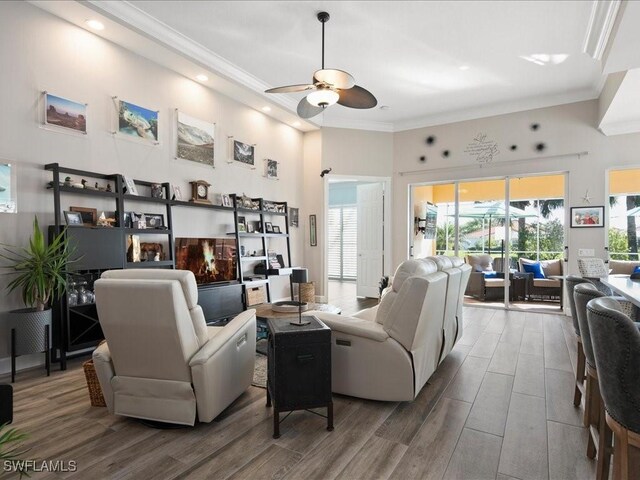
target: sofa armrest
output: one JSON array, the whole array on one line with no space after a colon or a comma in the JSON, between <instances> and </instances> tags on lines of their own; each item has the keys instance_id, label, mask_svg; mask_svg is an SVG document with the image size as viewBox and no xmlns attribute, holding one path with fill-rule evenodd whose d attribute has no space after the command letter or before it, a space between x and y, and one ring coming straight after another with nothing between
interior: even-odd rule
<instances>
[{"instance_id":1,"label":"sofa armrest","mask_svg":"<svg viewBox=\"0 0 640 480\"><path fill-rule=\"evenodd\" d=\"M389 336L382 326L374 321L364 319L333 314L325 312L314 311L307 313L317 317L323 322L334 332L343 333L365 338L380 342L386 341Z\"/></svg>"},{"instance_id":2,"label":"sofa armrest","mask_svg":"<svg viewBox=\"0 0 640 480\"><path fill-rule=\"evenodd\" d=\"M256 311L251 309L241 313L232 320L226 325L197 352L191 359L189 363L191 367L204 364L222 348L228 343L235 341L238 347L249 340L247 337L248 333L243 330L246 325L251 323L255 324L256 320ZM239 332L243 333L238 336Z\"/></svg>"},{"instance_id":3,"label":"sofa armrest","mask_svg":"<svg viewBox=\"0 0 640 480\"><path fill-rule=\"evenodd\" d=\"M110 413L113 413L113 389L111 383L112 378L115 376L115 372L109 348L107 342L104 342L95 349L92 355L93 362L107 408Z\"/></svg>"},{"instance_id":4,"label":"sofa armrest","mask_svg":"<svg viewBox=\"0 0 640 480\"><path fill-rule=\"evenodd\" d=\"M369 308L361 310L351 316L355 318L357 318L370 321L375 321L377 314L379 305L376 305L376 306Z\"/></svg>"}]
</instances>

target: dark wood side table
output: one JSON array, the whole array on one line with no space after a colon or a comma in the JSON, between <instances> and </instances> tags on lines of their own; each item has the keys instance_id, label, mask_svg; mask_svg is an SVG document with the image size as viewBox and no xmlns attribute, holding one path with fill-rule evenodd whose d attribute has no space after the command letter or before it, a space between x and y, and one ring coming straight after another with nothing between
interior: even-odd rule
<instances>
[{"instance_id":1,"label":"dark wood side table","mask_svg":"<svg viewBox=\"0 0 640 480\"><path fill-rule=\"evenodd\" d=\"M280 413L298 410L306 410L318 415L308 409L327 407L327 430L333 431L333 406L331 388L331 333L329 328L314 316L303 316L303 319L311 321L309 325L297 326L289 324L296 319L267 319L269 333L268 340L268 350L267 407L273 406L274 429L273 438L280 438Z\"/></svg>"}]
</instances>

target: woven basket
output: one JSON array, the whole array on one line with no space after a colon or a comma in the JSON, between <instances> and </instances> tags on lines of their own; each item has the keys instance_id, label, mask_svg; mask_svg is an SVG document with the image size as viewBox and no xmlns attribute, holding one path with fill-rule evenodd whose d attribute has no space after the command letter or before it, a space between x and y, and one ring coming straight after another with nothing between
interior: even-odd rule
<instances>
[{"instance_id":1,"label":"woven basket","mask_svg":"<svg viewBox=\"0 0 640 480\"><path fill-rule=\"evenodd\" d=\"M299 293L300 301L308 303L315 303L315 285L313 281L308 283L301 283L299 287L300 288Z\"/></svg>"},{"instance_id":2,"label":"woven basket","mask_svg":"<svg viewBox=\"0 0 640 480\"><path fill-rule=\"evenodd\" d=\"M96 372L93 360L89 360L83 363L83 367L89 392L91 406L98 407L106 407L106 405Z\"/></svg>"},{"instance_id":3,"label":"woven basket","mask_svg":"<svg viewBox=\"0 0 640 480\"><path fill-rule=\"evenodd\" d=\"M247 306L252 306L262 304L267 302L266 290L264 286L257 287L246 287L246 294Z\"/></svg>"}]
</instances>

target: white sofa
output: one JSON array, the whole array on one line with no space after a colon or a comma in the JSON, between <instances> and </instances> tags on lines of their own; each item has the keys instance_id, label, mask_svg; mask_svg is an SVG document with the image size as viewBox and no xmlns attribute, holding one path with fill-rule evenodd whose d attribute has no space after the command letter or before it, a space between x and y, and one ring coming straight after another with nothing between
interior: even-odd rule
<instances>
[{"instance_id":1,"label":"white sofa","mask_svg":"<svg viewBox=\"0 0 640 480\"><path fill-rule=\"evenodd\" d=\"M102 329L107 341L98 347L93 354L94 364L109 412L118 415L176 424L194 425L197 417L201 422L210 422L250 386L253 375L255 358L256 320L254 310L243 312L223 327L207 327L201 308L197 304L198 291L194 276L190 271L149 269L109 270L95 283L96 303Z\"/></svg>"},{"instance_id":2,"label":"white sofa","mask_svg":"<svg viewBox=\"0 0 640 480\"><path fill-rule=\"evenodd\" d=\"M412 401L462 334L462 297L471 269L458 258L432 257L425 259L404 261L398 268L379 305L359 312L350 317L321 312L312 312L332 329L332 392L369 399L388 401Z\"/></svg>"}]
</instances>

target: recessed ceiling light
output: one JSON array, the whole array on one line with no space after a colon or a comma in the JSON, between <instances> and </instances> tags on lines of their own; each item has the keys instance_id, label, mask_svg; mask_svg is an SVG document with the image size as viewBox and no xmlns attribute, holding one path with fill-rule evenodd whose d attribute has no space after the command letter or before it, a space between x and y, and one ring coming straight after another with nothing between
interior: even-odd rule
<instances>
[{"instance_id":1,"label":"recessed ceiling light","mask_svg":"<svg viewBox=\"0 0 640 480\"><path fill-rule=\"evenodd\" d=\"M469 70L470 68L470 66L466 65L461 65L460 67L459 65L459 70L464 71Z\"/></svg>"},{"instance_id":2,"label":"recessed ceiling light","mask_svg":"<svg viewBox=\"0 0 640 480\"><path fill-rule=\"evenodd\" d=\"M264 106L263 108L262 106L262 111L266 112L270 112L271 110L272 109L268 106Z\"/></svg>"},{"instance_id":3,"label":"recessed ceiling light","mask_svg":"<svg viewBox=\"0 0 640 480\"><path fill-rule=\"evenodd\" d=\"M97 20L91 19L85 21L86 25L93 29L98 31L106 29L103 23Z\"/></svg>"},{"instance_id":4,"label":"recessed ceiling light","mask_svg":"<svg viewBox=\"0 0 640 480\"><path fill-rule=\"evenodd\" d=\"M195 77L196 79L197 80L201 82L206 82L208 80L208 76L207 76L203 74L200 74Z\"/></svg>"},{"instance_id":5,"label":"recessed ceiling light","mask_svg":"<svg viewBox=\"0 0 640 480\"><path fill-rule=\"evenodd\" d=\"M298 121L294 122L292 125L295 127L300 127L301 125L302 124Z\"/></svg>"}]
</instances>

